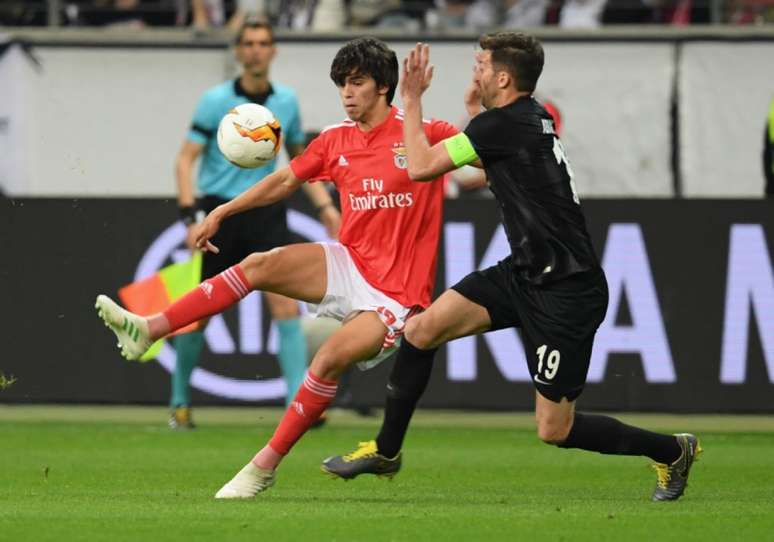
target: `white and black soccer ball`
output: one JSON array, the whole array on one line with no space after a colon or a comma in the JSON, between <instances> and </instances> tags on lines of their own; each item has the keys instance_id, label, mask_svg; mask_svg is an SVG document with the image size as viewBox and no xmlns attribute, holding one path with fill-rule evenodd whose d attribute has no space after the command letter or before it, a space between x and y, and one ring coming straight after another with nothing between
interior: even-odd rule
<instances>
[{"instance_id":1,"label":"white and black soccer ball","mask_svg":"<svg viewBox=\"0 0 774 542\"><path fill-rule=\"evenodd\" d=\"M281 137L281 127L279 122L268 108L258 104L250 103L240 105L230 110L220 121L217 134L217 143L220 150L227 160L236 165L243 168L255 168L263 165L274 159L280 147Z\"/></svg>"}]
</instances>

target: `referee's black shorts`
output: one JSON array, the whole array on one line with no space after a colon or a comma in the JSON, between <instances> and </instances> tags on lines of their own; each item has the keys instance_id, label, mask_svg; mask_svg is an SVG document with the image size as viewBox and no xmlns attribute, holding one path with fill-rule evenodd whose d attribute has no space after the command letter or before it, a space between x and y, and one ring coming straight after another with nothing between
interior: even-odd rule
<instances>
[{"instance_id":1,"label":"referee's black shorts","mask_svg":"<svg viewBox=\"0 0 774 542\"><path fill-rule=\"evenodd\" d=\"M608 303L608 290L604 272L600 269L579 273L546 285L537 286L518 278L514 272L509 257L492 267L471 273L451 288L471 301L487 309L492 323L490 331L512 327L520 328L529 368L536 389L545 397L555 402L561 401L562 396L572 401L580 395L585 385L595 333L605 316Z\"/></svg>"},{"instance_id":2,"label":"referee's black shorts","mask_svg":"<svg viewBox=\"0 0 774 542\"><path fill-rule=\"evenodd\" d=\"M291 243L291 238L287 223L287 210L284 201L266 206L255 208L230 217L223 221L218 232L210 241L221 250L217 254L209 252L204 253L202 265L202 280L210 278L238 263L253 252L262 252ZM202 198L199 203L200 208L208 213L218 206L229 201L209 195Z\"/></svg>"}]
</instances>

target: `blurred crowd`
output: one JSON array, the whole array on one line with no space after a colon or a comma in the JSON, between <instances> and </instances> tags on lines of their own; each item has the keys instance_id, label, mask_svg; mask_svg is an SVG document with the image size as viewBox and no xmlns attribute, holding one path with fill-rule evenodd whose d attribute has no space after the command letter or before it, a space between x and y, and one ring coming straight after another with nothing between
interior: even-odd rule
<instances>
[{"instance_id":1,"label":"blurred crowd","mask_svg":"<svg viewBox=\"0 0 774 542\"><path fill-rule=\"evenodd\" d=\"M757 24L774 23L774 0L55 0L3 0L0 4L0 26L44 26L53 20L64 26L107 26L136 28L174 26L182 27L189 26L201 31L222 26L238 27L246 16L261 16L281 28L320 31L335 31L353 27L398 28L409 33L427 30L452 31L456 30L477 32L495 27L506 28L529 28L546 25L564 28L591 28L611 24L648 24L683 25L719 22L730 24ZM50 18L49 7L58 4L56 17Z\"/></svg>"}]
</instances>

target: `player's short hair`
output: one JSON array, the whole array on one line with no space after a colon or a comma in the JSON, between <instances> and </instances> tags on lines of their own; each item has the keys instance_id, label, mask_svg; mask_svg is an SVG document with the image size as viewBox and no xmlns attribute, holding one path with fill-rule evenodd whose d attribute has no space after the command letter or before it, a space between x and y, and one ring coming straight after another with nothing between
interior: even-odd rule
<instances>
[{"instance_id":1,"label":"player's short hair","mask_svg":"<svg viewBox=\"0 0 774 542\"><path fill-rule=\"evenodd\" d=\"M330 77L337 86L343 86L348 76L355 74L373 77L378 88L387 87L388 91L386 95L387 103L391 105L398 82L398 62L396 54L385 43L378 39L370 37L363 37L354 39L346 43L337 53L332 62L330 73Z\"/></svg>"},{"instance_id":2,"label":"player's short hair","mask_svg":"<svg viewBox=\"0 0 774 542\"><path fill-rule=\"evenodd\" d=\"M517 90L533 92L544 65L544 52L541 44L538 39L533 36L519 32L505 31L500 31L482 35L479 39L479 44L482 49L491 51L491 63L508 72L515 81Z\"/></svg>"},{"instance_id":3,"label":"player's short hair","mask_svg":"<svg viewBox=\"0 0 774 542\"><path fill-rule=\"evenodd\" d=\"M240 45L246 30L250 29L255 30L262 29L268 31L272 44L274 44L274 33L272 25L267 21L259 19L247 19L240 27L235 37L235 45Z\"/></svg>"}]
</instances>

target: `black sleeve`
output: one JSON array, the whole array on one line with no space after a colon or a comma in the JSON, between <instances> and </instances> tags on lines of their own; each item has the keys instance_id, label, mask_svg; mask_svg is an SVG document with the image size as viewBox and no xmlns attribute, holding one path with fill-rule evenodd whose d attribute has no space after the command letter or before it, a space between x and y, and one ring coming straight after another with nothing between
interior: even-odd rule
<instances>
[{"instance_id":1,"label":"black sleeve","mask_svg":"<svg viewBox=\"0 0 774 542\"><path fill-rule=\"evenodd\" d=\"M767 122L764 132L763 164L765 180L765 194L770 197L774 196L774 144L770 135L770 131L774 129L774 127L769 126Z\"/></svg>"},{"instance_id":2,"label":"black sleeve","mask_svg":"<svg viewBox=\"0 0 774 542\"><path fill-rule=\"evenodd\" d=\"M194 122L190 127L191 130L197 132L207 139L212 138L216 132L201 125Z\"/></svg>"},{"instance_id":3,"label":"black sleeve","mask_svg":"<svg viewBox=\"0 0 774 542\"><path fill-rule=\"evenodd\" d=\"M484 164L492 163L511 155L518 146L519 132L516 125L509 122L505 114L500 109L492 109L479 114L473 118L464 131L473 146L477 154Z\"/></svg>"}]
</instances>

